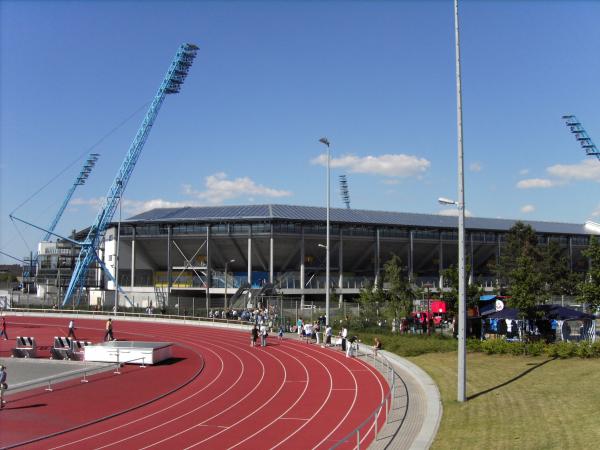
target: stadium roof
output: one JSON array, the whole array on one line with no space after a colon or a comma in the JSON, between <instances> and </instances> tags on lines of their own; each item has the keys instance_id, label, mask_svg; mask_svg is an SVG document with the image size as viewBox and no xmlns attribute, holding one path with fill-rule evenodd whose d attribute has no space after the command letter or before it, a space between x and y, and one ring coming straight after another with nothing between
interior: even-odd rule
<instances>
[{"instance_id":1,"label":"stadium roof","mask_svg":"<svg viewBox=\"0 0 600 450\"><path fill-rule=\"evenodd\" d=\"M194 221L217 222L240 221L273 221L326 222L326 208L321 207L270 204L266 205L219 206L170 208L156 208L129 218L126 222L185 222ZM330 208L330 219L332 223L342 223L368 225L401 226L432 228L457 228L457 217L432 214L424 214L365 210L341 208ZM538 232L560 234L575 234L586 235L591 234L582 224L520 220L524 223L530 225ZM508 231L517 220L466 217L465 227L471 230L498 231Z\"/></svg>"}]
</instances>

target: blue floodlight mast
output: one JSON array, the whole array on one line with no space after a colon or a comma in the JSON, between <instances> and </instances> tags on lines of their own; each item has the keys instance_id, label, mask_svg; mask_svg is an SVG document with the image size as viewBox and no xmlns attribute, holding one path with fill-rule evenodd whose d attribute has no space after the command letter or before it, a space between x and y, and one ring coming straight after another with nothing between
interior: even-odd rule
<instances>
[{"instance_id":1,"label":"blue floodlight mast","mask_svg":"<svg viewBox=\"0 0 600 450\"><path fill-rule=\"evenodd\" d=\"M98 256L97 251L104 237L106 230L112 219L151 129L166 95L178 93L196 56L198 47L192 44L182 44L179 49L166 74L127 153L123 162L94 221L82 246L77 262L63 300L62 305L68 304L76 293L80 293L85 284L88 269L92 261L96 259L107 274L110 279L114 279Z\"/></svg>"},{"instance_id":2,"label":"blue floodlight mast","mask_svg":"<svg viewBox=\"0 0 600 450\"><path fill-rule=\"evenodd\" d=\"M97 153L91 153L85 163L75 181L68 192L62 204L42 240L42 242L48 241L50 238L75 191L78 186L84 185L99 156Z\"/></svg>"},{"instance_id":3,"label":"blue floodlight mast","mask_svg":"<svg viewBox=\"0 0 600 450\"><path fill-rule=\"evenodd\" d=\"M562 117L570 131L575 135L576 140L580 143L581 147L585 150L588 156L596 156L600 161L600 153L595 145L577 118L573 115L564 115Z\"/></svg>"}]
</instances>

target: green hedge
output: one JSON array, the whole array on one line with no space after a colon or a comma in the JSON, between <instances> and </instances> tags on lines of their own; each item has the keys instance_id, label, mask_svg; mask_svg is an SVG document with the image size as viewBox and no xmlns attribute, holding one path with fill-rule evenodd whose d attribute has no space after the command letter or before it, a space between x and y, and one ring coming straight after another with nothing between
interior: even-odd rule
<instances>
[{"instance_id":1,"label":"green hedge","mask_svg":"<svg viewBox=\"0 0 600 450\"><path fill-rule=\"evenodd\" d=\"M535 356L546 355L550 357L568 358L572 357L589 358L595 358L600 357L600 342L591 343L587 341L575 342L561 342L549 344L538 342L527 343L523 342L508 342L502 339L494 339L483 341L472 339L468 339L467 344L468 350L474 352L482 352L488 354L503 354L531 356Z\"/></svg>"}]
</instances>

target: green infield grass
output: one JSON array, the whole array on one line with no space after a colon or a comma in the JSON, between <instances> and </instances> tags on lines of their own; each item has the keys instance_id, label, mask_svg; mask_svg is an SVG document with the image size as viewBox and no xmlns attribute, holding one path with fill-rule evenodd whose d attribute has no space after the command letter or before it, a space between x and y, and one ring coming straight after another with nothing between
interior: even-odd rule
<instances>
[{"instance_id":1,"label":"green infield grass","mask_svg":"<svg viewBox=\"0 0 600 450\"><path fill-rule=\"evenodd\" d=\"M443 417L432 449L600 449L600 359L551 359L547 357L529 357L467 353L467 393L469 400L464 403L457 402L457 352L424 354L408 358L429 373L438 385L443 401Z\"/></svg>"}]
</instances>

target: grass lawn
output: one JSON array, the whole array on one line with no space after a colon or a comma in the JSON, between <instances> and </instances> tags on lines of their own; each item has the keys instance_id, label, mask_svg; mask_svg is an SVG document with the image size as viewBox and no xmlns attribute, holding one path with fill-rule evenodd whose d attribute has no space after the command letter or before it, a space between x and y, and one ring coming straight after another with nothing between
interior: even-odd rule
<instances>
[{"instance_id":1,"label":"grass lawn","mask_svg":"<svg viewBox=\"0 0 600 450\"><path fill-rule=\"evenodd\" d=\"M442 422L432 449L591 449L600 448L600 359L550 359L546 357L521 357L467 353L467 394L470 400L462 404L456 402L457 388L457 352L444 353L431 353L408 358L432 375L440 390L444 408Z\"/></svg>"}]
</instances>

